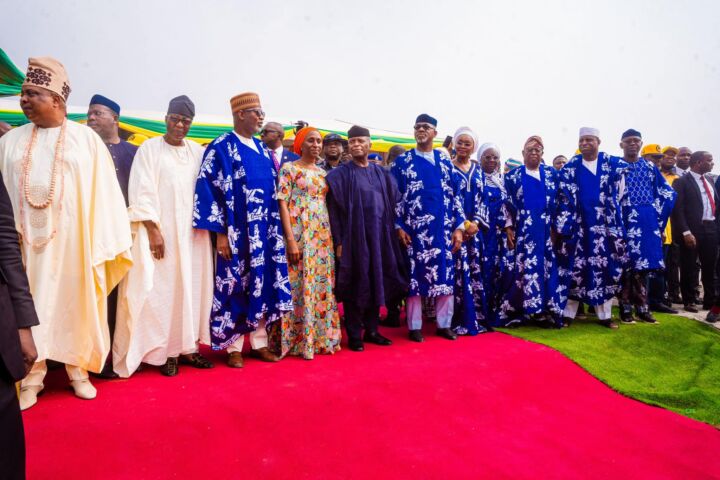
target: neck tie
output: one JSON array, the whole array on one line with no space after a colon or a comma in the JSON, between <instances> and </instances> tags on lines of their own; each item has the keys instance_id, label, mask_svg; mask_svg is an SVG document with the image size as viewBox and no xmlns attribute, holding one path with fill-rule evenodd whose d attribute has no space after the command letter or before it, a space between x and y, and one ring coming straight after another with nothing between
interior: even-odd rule
<instances>
[{"instance_id":1,"label":"neck tie","mask_svg":"<svg viewBox=\"0 0 720 480\"><path fill-rule=\"evenodd\" d=\"M270 155L272 160L273 161L276 172L279 172L280 166L276 155L274 150L269 150Z\"/></svg>"},{"instance_id":2,"label":"neck tie","mask_svg":"<svg viewBox=\"0 0 720 480\"><path fill-rule=\"evenodd\" d=\"M703 175L702 178L705 191L708 197L712 215L715 216L715 205L714 196L709 187L706 179Z\"/></svg>"}]
</instances>

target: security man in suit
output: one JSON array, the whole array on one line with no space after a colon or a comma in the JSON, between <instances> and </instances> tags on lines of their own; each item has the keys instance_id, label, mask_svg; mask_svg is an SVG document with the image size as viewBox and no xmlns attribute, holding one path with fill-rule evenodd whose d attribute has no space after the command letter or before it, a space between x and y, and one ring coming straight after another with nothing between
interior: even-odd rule
<instances>
[{"instance_id":1,"label":"security man in suit","mask_svg":"<svg viewBox=\"0 0 720 480\"><path fill-rule=\"evenodd\" d=\"M701 266L701 278L704 294L703 307L710 310L707 320L711 322L717 321L720 315L720 301L717 297L717 281L715 277L715 269L718 256L718 243L720 239L720 212L715 211L720 200L712 180L707 177L713 166L713 157L709 152L697 151L692 154L690 160L690 172L674 181L673 187L678 193L676 204L672 214L673 237L678 239L680 256L681 292L686 310L693 311L694 309L690 301L694 296L692 289L692 279L697 277L697 260Z\"/></svg>"},{"instance_id":2,"label":"security man in suit","mask_svg":"<svg viewBox=\"0 0 720 480\"><path fill-rule=\"evenodd\" d=\"M37 353L30 328L39 324L22 261L20 246L10 198L0 174L0 477L10 479L25 479L25 446L23 426L15 384L27 375L37 358Z\"/></svg>"},{"instance_id":3,"label":"security man in suit","mask_svg":"<svg viewBox=\"0 0 720 480\"><path fill-rule=\"evenodd\" d=\"M282 125L276 122L267 122L264 126L260 133L260 137L263 143L267 146L268 152L276 167L276 171L278 171L281 165L289 161L297 160L299 158L295 153L283 147L284 131Z\"/></svg>"}]
</instances>

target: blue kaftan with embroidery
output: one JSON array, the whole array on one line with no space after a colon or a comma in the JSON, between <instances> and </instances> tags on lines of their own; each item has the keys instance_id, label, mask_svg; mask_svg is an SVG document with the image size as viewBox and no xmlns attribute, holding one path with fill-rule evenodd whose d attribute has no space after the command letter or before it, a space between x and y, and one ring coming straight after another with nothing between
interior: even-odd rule
<instances>
[{"instance_id":1,"label":"blue kaftan with embroidery","mask_svg":"<svg viewBox=\"0 0 720 480\"><path fill-rule=\"evenodd\" d=\"M461 335L475 335L486 331L484 314L485 304L481 266L482 258L482 246L481 231L487 229L487 209L482 201L483 187L480 166L475 162L471 162L469 172L464 172L454 165L452 172L457 189L461 198L466 219L478 222L480 230L477 234L464 241L460 250L454 254L456 272L455 295L455 305L452 326L454 331Z\"/></svg>"},{"instance_id":2,"label":"blue kaftan with embroidery","mask_svg":"<svg viewBox=\"0 0 720 480\"><path fill-rule=\"evenodd\" d=\"M503 259L507 260L510 265L514 260L514 251L506 248L506 237L505 230L507 215L507 210L504 204L507 198L503 179L498 175L492 176L482 172L483 189L481 201L487 210L488 220L488 229L480 231L482 246L482 261L481 270L485 300L485 309L484 316L488 324L493 327L500 326L498 315L502 299L502 292L506 292L510 285L511 276L504 274Z\"/></svg>"},{"instance_id":3,"label":"blue kaftan with embroidery","mask_svg":"<svg viewBox=\"0 0 720 480\"><path fill-rule=\"evenodd\" d=\"M506 325L530 316L549 315L556 326L562 326L562 314L566 301L566 285L561 282L551 233L554 223L557 206L558 176L556 169L543 165L539 165L540 179L527 174L525 166L515 168L505 176L505 186L507 193L506 206L514 225L516 234L515 257L511 266L511 274L514 281L504 297L499 315L500 323Z\"/></svg>"},{"instance_id":4,"label":"blue kaftan with embroidery","mask_svg":"<svg viewBox=\"0 0 720 480\"><path fill-rule=\"evenodd\" d=\"M589 305L601 305L619 293L621 276L626 263L625 234L618 198L620 186L627 164L622 159L600 152L597 161L597 171L594 175L583 163L581 155L575 155L560 171L560 199L556 224L557 231L564 238L560 252L561 274L569 276L569 298L581 301Z\"/></svg>"},{"instance_id":5,"label":"blue kaftan with embroidery","mask_svg":"<svg viewBox=\"0 0 720 480\"><path fill-rule=\"evenodd\" d=\"M228 235L232 258L228 261L217 254L215 289L210 324L213 349L225 349L242 335L255 330L264 317L267 328L292 308L292 303L282 228L276 196L276 171L267 151L260 141L253 139L258 152L242 143L235 133L229 132L217 138L207 147L196 184L194 227Z\"/></svg>"},{"instance_id":6,"label":"blue kaftan with embroidery","mask_svg":"<svg viewBox=\"0 0 720 480\"><path fill-rule=\"evenodd\" d=\"M414 148L396 159L391 169L391 173L396 179L400 196L396 209L396 227L401 228L411 237L412 243L406 250L410 267L410 287L408 296L420 296L431 297L450 295L454 294L455 274L455 266L452 251L452 233L465 221L460 195L456 192L457 187L452 175L452 164L446 154L434 149L432 155L433 161L421 157Z\"/></svg>"},{"instance_id":7,"label":"blue kaftan with embroidery","mask_svg":"<svg viewBox=\"0 0 720 480\"><path fill-rule=\"evenodd\" d=\"M636 162L627 162L624 192L620 201L626 234L628 263L627 268L634 271L656 270L665 268L662 241L662 235L674 205L677 194L667 182L657 167L643 158L639 158Z\"/></svg>"}]
</instances>

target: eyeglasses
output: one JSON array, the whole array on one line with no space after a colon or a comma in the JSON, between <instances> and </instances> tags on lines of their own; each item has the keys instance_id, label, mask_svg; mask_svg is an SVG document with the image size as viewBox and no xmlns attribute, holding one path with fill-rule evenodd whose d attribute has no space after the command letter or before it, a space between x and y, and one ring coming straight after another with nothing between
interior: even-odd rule
<instances>
[{"instance_id":1,"label":"eyeglasses","mask_svg":"<svg viewBox=\"0 0 720 480\"><path fill-rule=\"evenodd\" d=\"M423 130L427 130L425 131L431 130L435 128L433 125L425 123L420 123L413 126L416 131Z\"/></svg>"},{"instance_id":2,"label":"eyeglasses","mask_svg":"<svg viewBox=\"0 0 720 480\"><path fill-rule=\"evenodd\" d=\"M173 124L177 124L182 123L189 126L192 122L192 119L185 117L177 115L171 114L172 115L167 115L167 120Z\"/></svg>"},{"instance_id":3,"label":"eyeglasses","mask_svg":"<svg viewBox=\"0 0 720 480\"><path fill-rule=\"evenodd\" d=\"M250 112L254 113L259 117L263 117L265 116L265 112L261 109L245 109L247 110L243 110L243 112Z\"/></svg>"}]
</instances>

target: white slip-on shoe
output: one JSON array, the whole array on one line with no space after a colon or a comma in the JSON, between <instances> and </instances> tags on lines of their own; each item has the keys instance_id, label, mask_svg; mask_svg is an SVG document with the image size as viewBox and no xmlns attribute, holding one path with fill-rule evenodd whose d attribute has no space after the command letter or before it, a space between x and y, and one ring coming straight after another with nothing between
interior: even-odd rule
<instances>
[{"instance_id":1,"label":"white slip-on shoe","mask_svg":"<svg viewBox=\"0 0 720 480\"><path fill-rule=\"evenodd\" d=\"M24 411L30 408L36 404L38 395L43 389L45 387L42 385L31 385L29 386L21 387L19 394L19 401L20 409Z\"/></svg>"},{"instance_id":2,"label":"white slip-on shoe","mask_svg":"<svg viewBox=\"0 0 720 480\"><path fill-rule=\"evenodd\" d=\"M82 399L90 400L91 399L95 399L97 395L97 390L91 383L89 379L85 379L81 380L74 380L70 382L76 396Z\"/></svg>"}]
</instances>

